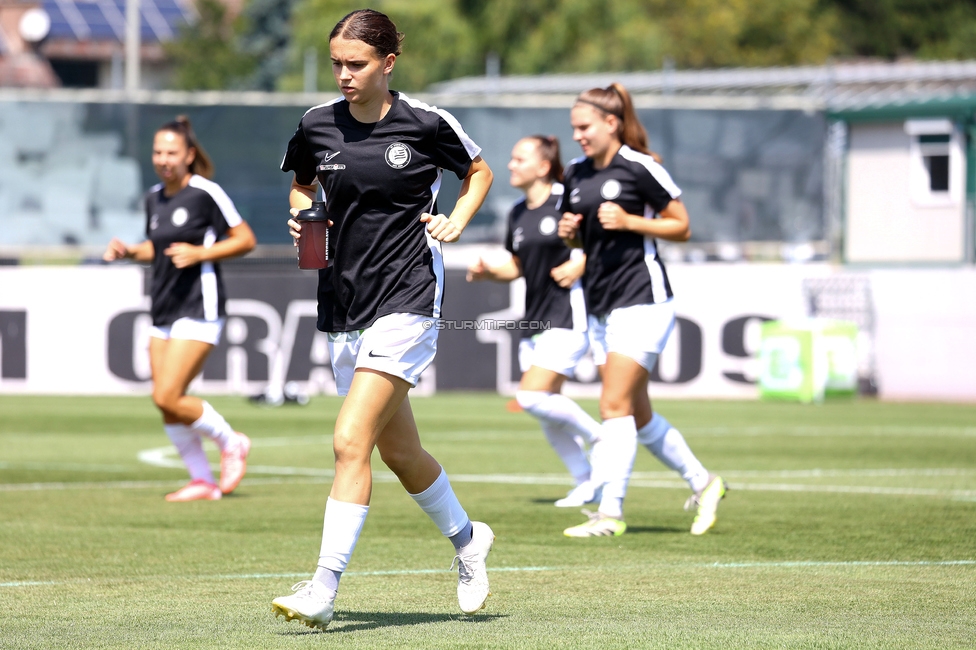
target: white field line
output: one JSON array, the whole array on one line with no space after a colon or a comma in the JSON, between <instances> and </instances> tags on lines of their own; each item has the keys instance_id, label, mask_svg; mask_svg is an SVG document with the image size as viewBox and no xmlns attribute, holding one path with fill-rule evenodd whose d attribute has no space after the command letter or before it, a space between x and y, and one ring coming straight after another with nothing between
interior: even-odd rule
<instances>
[{"instance_id":1,"label":"white field line","mask_svg":"<svg viewBox=\"0 0 976 650\"><path fill-rule=\"evenodd\" d=\"M961 436L965 437L976 436L976 427L958 426L933 426L861 425L821 426L801 426L789 427L760 425L743 427L686 427L681 430L690 436L732 436L736 435L751 436L774 435L803 436L862 435L882 436L908 435Z\"/></svg>"},{"instance_id":2,"label":"white field line","mask_svg":"<svg viewBox=\"0 0 976 650\"><path fill-rule=\"evenodd\" d=\"M714 563L703 566L718 568L791 568L814 567L912 567L939 566L976 566L976 560L949 560L945 561L815 561L750 562Z\"/></svg>"},{"instance_id":3,"label":"white field line","mask_svg":"<svg viewBox=\"0 0 976 650\"><path fill-rule=\"evenodd\" d=\"M976 490L946 490L933 488L850 485L829 485L794 483L759 483L735 481L730 484L731 489L751 491L868 494L898 496L942 497L957 500L976 500ZM821 469L723 472L723 476L729 479L778 478L783 479L886 477L922 476L927 477L970 476L976 474L976 468L892 468L888 469ZM0 485L0 492L39 490L101 489L143 489L167 487L175 484L169 481L121 481L117 482L61 482ZM335 476L333 469L256 465L248 466L249 477L244 485L277 484L292 482L284 479L254 479L255 474L312 479L307 482L323 482ZM450 479L457 483L538 485L571 485L572 481L564 475L453 474ZM686 489L686 485L670 472L638 472L633 475L630 485L643 488ZM137 455L138 461L155 467L184 469L174 447L169 445L140 451ZM332 441L329 435L313 435L278 438L256 439L252 445L272 447L308 444L323 444ZM373 477L375 482L397 482L395 475L386 471L375 471ZM63 469L70 467L80 470L89 467L81 464L54 464ZM0 463L0 468L16 464ZM219 463L212 466L219 470ZM41 470L45 464L37 464Z\"/></svg>"},{"instance_id":4,"label":"white field line","mask_svg":"<svg viewBox=\"0 0 976 650\"><path fill-rule=\"evenodd\" d=\"M138 466L71 463L45 462L8 462L0 461L0 469L17 470L48 471L104 472L111 472L120 473L137 471Z\"/></svg>"},{"instance_id":5,"label":"white field line","mask_svg":"<svg viewBox=\"0 0 976 650\"><path fill-rule=\"evenodd\" d=\"M963 567L976 566L976 560L922 561L795 561L749 562L679 563L649 563L641 567L647 569L685 569L690 568L715 569L759 568L764 569L824 568L949 567ZM137 578L115 579L111 578L93 579L75 579L58 581L32 580L0 582L0 588L7 588L77 584L108 584L159 581L160 576L146 576ZM170 579L205 582L220 580L308 579L309 573L254 573L250 574L228 574L189 576L162 576L162 579ZM633 567L624 565L612 567L602 566L594 567L491 567L491 573L510 572L547 572L586 571L597 568L601 571L614 570L632 571ZM378 577L441 574L454 573L451 569L410 569L406 570L356 571L345 572L343 576Z\"/></svg>"},{"instance_id":6,"label":"white field line","mask_svg":"<svg viewBox=\"0 0 976 650\"><path fill-rule=\"evenodd\" d=\"M954 500L976 501L976 490L945 490L924 488L835 485L737 483L730 483L730 489L745 491L868 494L892 496L912 496L946 498ZM116 481L112 482L69 482L0 484L0 492L43 491L101 489L156 489L182 486L183 481ZM459 474L450 476L454 483L539 485L571 485L572 481L560 475L537 476L519 475L482 475ZM325 469L317 473L313 471L292 473L298 479L278 478L247 478L241 483L246 486L304 483L326 483L331 476ZM657 481L636 479L629 484L636 488L688 489L683 481ZM374 482L397 482L396 477L391 472L374 472ZM284 473L276 470L275 475Z\"/></svg>"},{"instance_id":7,"label":"white field line","mask_svg":"<svg viewBox=\"0 0 976 650\"><path fill-rule=\"evenodd\" d=\"M43 491L78 490L119 489L168 489L185 485L186 479L180 480L132 481L77 482L25 483L5 484L0 484L0 492ZM330 482L324 478L314 477L293 479L283 478L249 478L244 480L243 484L253 486L268 485L310 483L314 484Z\"/></svg>"}]
</instances>

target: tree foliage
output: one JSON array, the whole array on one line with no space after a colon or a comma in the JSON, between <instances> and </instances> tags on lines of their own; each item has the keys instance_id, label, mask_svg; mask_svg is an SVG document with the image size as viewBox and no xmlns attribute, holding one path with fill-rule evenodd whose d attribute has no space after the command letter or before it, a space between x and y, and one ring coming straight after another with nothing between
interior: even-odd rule
<instances>
[{"instance_id":1,"label":"tree foliage","mask_svg":"<svg viewBox=\"0 0 976 650\"><path fill-rule=\"evenodd\" d=\"M188 90L219 90L233 87L253 71L255 60L238 49L236 35L243 30L242 21L230 21L225 5L218 0L197 0L196 7L199 19L183 28L178 38L164 45L167 54L174 65L173 88Z\"/></svg>"},{"instance_id":2,"label":"tree foliage","mask_svg":"<svg viewBox=\"0 0 976 650\"><path fill-rule=\"evenodd\" d=\"M838 57L976 58L976 0L374 0L369 6L388 14L404 34L403 55L396 63L393 87L414 92L440 80L484 73L486 57L498 57L502 74L658 70L669 60L683 69L747 66L817 65ZM180 88L249 87L299 91L303 86L303 55L310 46L318 51L318 88L333 88L328 52L328 35L339 18L364 5L357 0L248 0L242 19L229 28L218 0L198 0L201 19L168 48L177 65Z\"/></svg>"}]
</instances>

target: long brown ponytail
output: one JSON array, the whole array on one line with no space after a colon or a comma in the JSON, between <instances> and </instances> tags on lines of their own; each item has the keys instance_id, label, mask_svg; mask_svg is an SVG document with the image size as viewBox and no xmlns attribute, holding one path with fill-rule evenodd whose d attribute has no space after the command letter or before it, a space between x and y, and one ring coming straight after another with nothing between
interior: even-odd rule
<instances>
[{"instance_id":1,"label":"long brown ponytail","mask_svg":"<svg viewBox=\"0 0 976 650\"><path fill-rule=\"evenodd\" d=\"M607 114L616 116L620 124L617 135L621 143L636 151L652 156L656 161L660 162L660 156L649 149L647 132L637 117L630 94L622 84L615 82L606 88L595 88L585 91L578 96L577 103L587 104Z\"/></svg>"},{"instance_id":2,"label":"long brown ponytail","mask_svg":"<svg viewBox=\"0 0 976 650\"><path fill-rule=\"evenodd\" d=\"M550 182L562 182L563 178L563 166L561 160L559 140L555 136L549 135L533 135L526 138L535 141L540 158L550 164L550 169L546 179Z\"/></svg>"},{"instance_id":3,"label":"long brown ponytail","mask_svg":"<svg viewBox=\"0 0 976 650\"><path fill-rule=\"evenodd\" d=\"M212 179L214 174L214 166L209 156L200 144L192 128L189 118L185 115L179 115L172 121L161 126L156 132L170 132L183 136L188 148L193 148L195 152L194 160L189 166L190 173L197 174L205 178Z\"/></svg>"}]
</instances>

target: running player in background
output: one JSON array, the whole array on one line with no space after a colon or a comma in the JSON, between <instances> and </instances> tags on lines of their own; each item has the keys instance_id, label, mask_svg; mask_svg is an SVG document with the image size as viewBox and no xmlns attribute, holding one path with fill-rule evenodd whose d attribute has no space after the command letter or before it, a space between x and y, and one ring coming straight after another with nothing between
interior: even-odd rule
<instances>
[{"instance_id":1,"label":"running player in background","mask_svg":"<svg viewBox=\"0 0 976 650\"><path fill-rule=\"evenodd\" d=\"M145 198L148 240L130 246L113 237L102 258L107 261L131 259L152 264L150 355L153 385L152 399L162 413L166 433L179 452L192 478L189 484L165 497L170 501L216 500L236 489L245 472L251 440L234 430L210 404L186 393L190 382L199 374L209 354L218 341L225 322L225 294L217 261L246 254L254 248L256 241L252 231L221 187L212 181L213 165L200 145L186 116L162 126L154 135L152 161L161 182L150 189ZM221 452L221 470L219 486L215 481L202 445L202 437L212 439Z\"/></svg>"},{"instance_id":2,"label":"running player in background","mask_svg":"<svg viewBox=\"0 0 976 650\"><path fill-rule=\"evenodd\" d=\"M656 240L686 241L690 236L689 219L677 186L648 147L646 131L637 118L628 91L616 82L607 88L596 88L581 93L570 112L574 136L585 155L570 162L565 173L566 192L558 234L571 245L581 246L586 254L585 290L594 360L601 368L602 387L600 409L603 422L599 440L592 449L593 480L604 484L599 508L585 523L564 530L567 537L621 535L627 528L623 518L623 502L634 463L638 441L669 467L680 473L693 490L685 508L698 507L691 534L702 535L714 525L719 502L728 489L721 477L709 473L691 451L682 435L662 415L652 412L647 388L649 376L676 322L673 295L663 263L658 254Z\"/></svg>"},{"instance_id":3,"label":"running player in background","mask_svg":"<svg viewBox=\"0 0 976 650\"><path fill-rule=\"evenodd\" d=\"M579 249L569 249L558 235L558 204L563 192L559 141L553 136L536 135L521 139L514 146L508 166L511 185L524 191L525 197L517 201L510 212L505 248L513 255L505 263L493 266L480 259L468 269L467 281L488 280L509 282L524 276L526 284L524 320L530 323L546 323L541 331L524 330L519 346L519 362L522 375L516 398L519 405L538 420L547 439L576 481L576 486L563 498L555 502L556 507L578 507L595 500L598 487L590 481L591 469L586 449L599 435L600 425L575 402L560 393L563 384L587 350L586 319L581 278L586 258Z\"/></svg>"},{"instance_id":4,"label":"running player in background","mask_svg":"<svg viewBox=\"0 0 976 650\"><path fill-rule=\"evenodd\" d=\"M389 89L389 79L400 51L402 35L386 15L369 9L350 12L332 30L329 42L333 73L343 97L307 111L287 147L281 168L295 173L289 198L292 215L312 204L318 184L323 188L331 226L330 247L334 252L329 273L320 273L319 299L321 322L329 333L329 349L339 394L345 397L334 426L335 477L325 511L318 566L311 579L294 585L294 594L273 599L272 612L323 630L332 620L337 590L367 515L372 483L370 459L374 447L413 499L454 546L459 570L457 593L460 610L470 615L482 609L490 593L485 562L495 537L487 524L471 521L456 496L443 468L422 446L407 394L434 358L444 285L441 243L456 241L487 195L493 177L478 148L452 115ZM436 212L436 201L442 169L463 178L458 201L449 217ZM304 237L298 221L288 221L293 238ZM323 281L330 283L331 296L322 291Z\"/></svg>"}]
</instances>

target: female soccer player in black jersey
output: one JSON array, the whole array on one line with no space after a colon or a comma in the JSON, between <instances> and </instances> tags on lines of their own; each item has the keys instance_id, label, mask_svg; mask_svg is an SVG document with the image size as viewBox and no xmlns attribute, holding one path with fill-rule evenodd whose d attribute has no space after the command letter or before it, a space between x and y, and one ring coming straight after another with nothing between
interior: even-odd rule
<instances>
[{"instance_id":1,"label":"female soccer player in black jersey","mask_svg":"<svg viewBox=\"0 0 976 650\"><path fill-rule=\"evenodd\" d=\"M602 430L592 452L593 480L604 485L599 510L583 524L566 529L565 534L572 537L619 535L626 531L622 506L639 441L669 467L681 473L694 491L685 506L699 508L690 532L700 536L715 524L717 505L728 489L721 478L708 473L689 448L682 435L659 414L652 413L647 390L649 375L673 328L675 317L672 291L655 240L686 241L690 235L689 219L678 188L648 148L646 132L638 120L629 94L619 83L607 87L584 91L570 110L574 137L585 155L570 162L565 173L566 193L558 233L571 245L581 245L586 254L585 288L591 345L603 382L600 404Z\"/></svg>"},{"instance_id":2,"label":"female soccer player in black jersey","mask_svg":"<svg viewBox=\"0 0 976 650\"><path fill-rule=\"evenodd\" d=\"M281 170L295 172L289 199L292 212L309 206L321 185L331 226L332 272L320 274L319 282L331 282L332 298L320 306L329 334L329 347L339 393L346 396L334 426L335 477L326 508L318 567L312 579L296 584L291 595L273 599L274 613L322 629L331 621L338 583L352 553L366 516L371 492L370 459L374 446L411 496L455 546L459 572L457 595L461 611L471 614L483 608L489 592L485 561L495 538L488 525L468 519L441 465L423 449L406 394L434 358L444 284L441 242L455 242L485 198L491 184L492 172L453 116L389 89L389 79L400 51L401 35L387 16L372 10L357 10L344 17L329 34L332 71L343 97L307 111L287 147ZM459 198L450 216L435 213L442 169L463 179ZM297 220L288 221L294 237L304 236Z\"/></svg>"},{"instance_id":3,"label":"female soccer player in black jersey","mask_svg":"<svg viewBox=\"0 0 976 650\"><path fill-rule=\"evenodd\" d=\"M161 181L146 193L147 241L130 246L113 237L102 257L107 261L126 259L152 263L150 354L153 385L153 401L163 414L164 428L189 470L191 483L166 497L168 501L215 500L235 489L244 474L251 441L244 435L236 432L209 403L185 393L191 381L200 372L209 353L217 343L225 320L225 297L217 261L245 254L253 249L257 240L222 188L208 178L212 176L213 164L198 142L188 119L182 116L160 128L154 136L152 162ZM211 438L221 450L221 473L219 486L214 480L200 438Z\"/></svg>"},{"instance_id":4,"label":"female soccer player in black jersey","mask_svg":"<svg viewBox=\"0 0 976 650\"><path fill-rule=\"evenodd\" d=\"M597 486L590 481L591 469L585 446L594 443L601 426L572 400L559 393L563 384L587 350L586 317L581 278L585 257L579 249L571 251L558 236L558 204L563 195L562 172L558 140L552 136L535 135L521 139L514 146L508 166L511 185L522 190L526 196L516 202L510 213L505 247L513 256L501 265L490 265L480 259L468 269L468 281L487 279L508 282L524 276L526 285L525 322L548 324L540 331L524 330L519 349L519 363L523 373L515 399L521 407L539 420L547 439L572 475L577 484L565 498L555 501L557 507L578 507L594 500Z\"/></svg>"}]
</instances>

